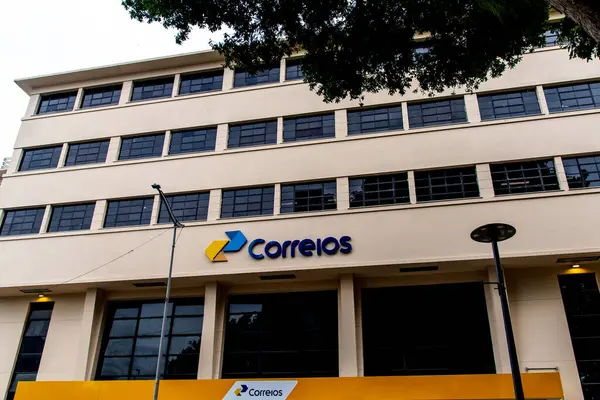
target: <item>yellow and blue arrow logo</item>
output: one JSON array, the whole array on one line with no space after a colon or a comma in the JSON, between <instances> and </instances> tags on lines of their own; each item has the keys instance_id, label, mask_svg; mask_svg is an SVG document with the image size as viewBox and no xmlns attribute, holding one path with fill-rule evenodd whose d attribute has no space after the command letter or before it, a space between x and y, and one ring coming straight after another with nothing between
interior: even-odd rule
<instances>
[{"instance_id":1,"label":"yellow and blue arrow logo","mask_svg":"<svg viewBox=\"0 0 600 400\"><path fill-rule=\"evenodd\" d=\"M234 392L236 396L241 396L241 394L246 392L248 389L247 385L242 384L241 387L242 388L237 388Z\"/></svg>"},{"instance_id":2,"label":"yellow and blue arrow logo","mask_svg":"<svg viewBox=\"0 0 600 400\"><path fill-rule=\"evenodd\" d=\"M240 251L247 242L247 239L240 230L236 231L231 231L225 232L229 239L225 240L214 240L205 250L206 256L213 262L225 262L228 260L223 253L226 252L235 252Z\"/></svg>"}]
</instances>

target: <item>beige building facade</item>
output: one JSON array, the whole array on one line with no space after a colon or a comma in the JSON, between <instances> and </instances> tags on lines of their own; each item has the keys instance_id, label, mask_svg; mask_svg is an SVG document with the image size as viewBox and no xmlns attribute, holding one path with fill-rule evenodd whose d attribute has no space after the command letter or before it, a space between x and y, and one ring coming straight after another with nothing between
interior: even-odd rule
<instances>
[{"instance_id":1,"label":"beige building facade","mask_svg":"<svg viewBox=\"0 0 600 400\"><path fill-rule=\"evenodd\" d=\"M31 96L0 191L0 391L8 399L122 397L151 392L152 368L156 368L158 308L163 300L172 239L167 210L151 184L159 183L185 227L178 232L173 273L173 299L161 397L186 397L193 388L219 400L242 380L283 378L299 382L289 398L382 398L382 387L397 394L388 398L493 399L513 397L503 324L491 246L470 240L471 230L494 221L516 226L517 235L500 245L526 398L595 399L600 395L600 296L596 282L600 264L600 176L600 63L569 59L567 52L553 45L524 56L520 65L468 94L459 88L431 97L409 91L405 95L367 94L362 107L356 102L324 103L301 79L300 59L290 59L256 77L222 67L220 55L210 51L25 79L16 83Z\"/></svg>"}]
</instances>

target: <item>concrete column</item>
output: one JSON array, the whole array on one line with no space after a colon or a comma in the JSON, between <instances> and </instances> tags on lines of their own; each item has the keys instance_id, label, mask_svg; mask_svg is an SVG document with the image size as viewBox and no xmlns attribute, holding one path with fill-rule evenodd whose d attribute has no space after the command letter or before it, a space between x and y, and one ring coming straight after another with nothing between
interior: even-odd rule
<instances>
[{"instance_id":1,"label":"concrete column","mask_svg":"<svg viewBox=\"0 0 600 400\"><path fill-rule=\"evenodd\" d=\"M280 214L281 204L281 184L275 184L274 187L274 204L273 215L278 215Z\"/></svg>"},{"instance_id":2,"label":"concrete column","mask_svg":"<svg viewBox=\"0 0 600 400\"><path fill-rule=\"evenodd\" d=\"M21 161L23 154L23 149L19 148L15 149L14 150L11 159L11 161L7 171L7 174L11 174L15 172L18 172Z\"/></svg>"},{"instance_id":3,"label":"concrete column","mask_svg":"<svg viewBox=\"0 0 600 400\"><path fill-rule=\"evenodd\" d=\"M133 87L133 81L124 81L123 84L121 92L120 100L119 101L119 105L123 105L128 103L130 101L132 93Z\"/></svg>"},{"instance_id":4,"label":"concrete column","mask_svg":"<svg viewBox=\"0 0 600 400\"><path fill-rule=\"evenodd\" d=\"M569 187L567 178L566 174L562 160L562 157L554 157L555 170L559 184L560 189L566 191L570 190Z\"/></svg>"},{"instance_id":5,"label":"concrete column","mask_svg":"<svg viewBox=\"0 0 600 400\"><path fill-rule=\"evenodd\" d=\"M284 82L286 80L285 75L286 77L286 59L282 58L280 61L280 82Z\"/></svg>"},{"instance_id":6,"label":"concrete column","mask_svg":"<svg viewBox=\"0 0 600 400\"><path fill-rule=\"evenodd\" d=\"M476 94L468 94L464 96L465 108L467 115L468 122L473 123L477 123L481 122L481 118Z\"/></svg>"},{"instance_id":7,"label":"concrete column","mask_svg":"<svg viewBox=\"0 0 600 400\"><path fill-rule=\"evenodd\" d=\"M171 130L167 130L165 133L164 143L163 146L162 157L169 155L169 151L171 138Z\"/></svg>"},{"instance_id":8,"label":"concrete column","mask_svg":"<svg viewBox=\"0 0 600 400\"><path fill-rule=\"evenodd\" d=\"M417 202L416 191L415 176L414 171L408 171L407 173L409 190L410 202L412 204L416 204Z\"/></svg>"},{"instance_id":9,"label":"concrete column","mask_svg":"<svg viewBox=\"0 0 600 400\"><path fill-rule=\"evenodd\" d=\"M103 226L104 214L105 216L107 205L107 200L97 200L96 203L90 228L90 230L97 230L102 228Z\"/></svg>"},{"instance_id":10,"label":"concrete column","mask_svg":"<svg viewBox=\"0 0 600 400\"><path fill-rule=\"evenodd\" d=\"M408 105L407 102L402 102L401 105L402 114L403 124L403 128L404 130L408 130L410 128L409 123L408 109Z\"/></svg>"},{"instance_id":11,"label":"concrete column","mask_svg":"<svg viewBox=\"0 0 600 400\"><path fill-rule=\"evenodd\" d=\"M223 85L222 90L225 91L231 90L233 88L234 80L234 70L233 70L229 68L224 68L223 79Z\"/></svg>"},{"instance_id":12,"label":"concrete column","mask_svg":"<svg viewBox=\"0 0 600 400\"><path fill-rule=\"evenodd\" d=\"M109 146L106 159L106 163L113 163L118 160L120 150L121 142L121 137L117 136L119 137L111 137L110 139Z\"/></svg>"},{"instance_id":13,"label":"concrete column","mask_svg":"<svg viewBox=\"0 0 600 400\"><path fill-rule=\"evenodd\" d=\"M207 221L215 221L219 219L220 215L221 199L222 193L221 189L214 189L210 191L209 199L209 203L207 217Z\"/></svg>"},{"instance_id":14,"label":"concrete column","mask_svg":"<svg viewBox=\"0 0 600 400\"><path fill-rule=\"evenodd\" d=\"M29 101L24 117L28 117L32 116L36 114L41 97L41 95L39 94L33 94L35 95L31 95Z\"/></svg>"},{"instance_id":15,"label":"concrete column","mask_svg":"<svg viewBox=\"0 0 600 400\"><path fill-rule=\"evenodd\" d=\"M51 205L46 205L44 215L41 224L39 233L46 233L48 229L48 226L50 221L52 209Z\"/></svg>"},{"instance_id":16,"label":"concrete column","mask_svg":"<svg viewBox=\"0 0 600 400\"><path fill-rule=\"evenodd\" d=\"M495 196L492 179L490 168L489 164L477 164L476 169L477 179L480 193L480 197L485 198L492 198Z\"/></svg>"},{"instance_id":17,"label":"concrete column","mask_svg":"<svg viewBox=\"0 0 600 400\"><path fill-rule=\"evenodd\" d=\"M349 182L347 177L340 178L336 178L336 194L337 210L345 210L350 208L349 193Z\"/></svg>"},{"instance_id":18,"label":"concrete column","mask_svg":"<svg viewBox=\"0 0 600 400\"><path fill-rule=\"evenodd\" d=\"M94 358L100 337L95 334L99 332L99 327L103 318L101 317L104 307L104 292L97 288L91 288L86 291L81 321L80 340L78 347L77 366L74 372L73 380L92 380L91 370L93 370Z\"/></svg>"},{"instance_id":19,"label":"concrete column","mask_svg":"<svg viewBox=\"0 0 600 400\"><path fill-rule=\"evenodd\" d=\"M335 136L337 139L344 138L348 136L347 113L345 109L341 110L335 110Z\"/></svg>"},{"instance_id":20,"label":"concrete column","mask_svg":"<svg viewBox=\"0 0 600 400\"><path fill-rule=\"evenodd\" d=\"M354 285L354 291L356 323L355 326L357 345L357 354L358 376L363 377L364 375L364 352L363 339L362 316L362 302L361 289L359 285Z\"/></svg>"},{"instance_id":21,"label":"concrete column","mask_svg":"<svg viewBox=\"0 0 600 400\"><path fill-rule=\"evenodd\" d=\"M491 284L484 285L487 308L496 367L496 373L510 373L511 371L506 338L504 327L502 310L497 285ZM494 266L490 266L487 271L488 273L488 282L497 282L497 275Z\"/></svg>"},{"instance_id":22,"label":"concrete column","mask_svg":"<svg viewBox=\"0 0 600 400\"><path fill-rule=\"evenodd\" d=\"M223 290L217 282L212 282L205 285L204 306L204 314L202 332L202 338L200 346L199 365L197 379L218 379L220 374L220 360L222 353L223 336L224 332L223 303L226 302L222 294Z\"/></svg>"},{"instance_id":23,"label":"concrete column","mask_svg":"<svg viewBox=\"0 0 600 400\"><path fill-rule=\"evenodd\" d=\"M179 91L181 79L181 74L175 74L173 88L171 97L176 97L178 94L179 96Z\"/></svg>"},{"instance_id":24,"label":"concrete column","mask_svg":"<svg viewBox=\"0 0 600 400\"><path fill-rule=\"evenodd\" d=\"M84 90L83 88L79 88L77 94L73 110L77 110L81 108L82 101L84 92Z\"/></svg>"},{"instance_id":25,"label":"concrete column","mask_svg":"<svg viewBox=\"0 0 600 400\"><path fill-rule=\"evenodd\" d=\"M228 147L227 146L228 124L219 124L217 127L217 132L215 146L215 151L219 152L224 150Z\"/></svg>"},{"instance_id":26,"label":"concrete column","mask_svg":"<svg viewBox=\"0 0 600 400\"><path fill-rule=\"evenodd\" d=\"M59 168L64 167L66 160L69 146L68 143L64 143L63 146L57 167Z\"/></svg>"},{"instance_id":27,"label":"concrete column","mask_svg":"<svg viewBox=\"0 0 600 400\"><path fill-rule=\"evenodd\" d=\"M536 92L540 108L541 113L545 115L549 115L549 111L542 84L537 86L536 87Z\"/></svg>"},{"instance_id":28,"label":"concrete column","mask_svg":"<svg viewBox=\"0 0 600 400\"><path fill-rule=\"evenodd\" d=\"M338 294L338 324L339 328L338 332L339 342L339 377L354 377L358 376L358 353L357 348L356 325L354 280L352 275L342 275L340 278L340 284Z\"/></svg>"},{"instance_id":29,"label":"concrete column","mask_svg":"<svg viewBox=\"0 0 600 400\"><path fill-rule=\"evenodd\" d=\"M157 224L158 222L160 207L160 196L161 195L158 194L154 195L153 205L150 224L153 225Z\"/></svg>"},{"instance_id":30,"label":"concrete column","mask_svg":"<svg viewBox=\"0 0 600 400\"><path fill-rule=\"evenodd\" d=\"M284 142L283 133L283 117L278 117L277 120L277 144L280 144Z\"/></svg>"}]
</instances>

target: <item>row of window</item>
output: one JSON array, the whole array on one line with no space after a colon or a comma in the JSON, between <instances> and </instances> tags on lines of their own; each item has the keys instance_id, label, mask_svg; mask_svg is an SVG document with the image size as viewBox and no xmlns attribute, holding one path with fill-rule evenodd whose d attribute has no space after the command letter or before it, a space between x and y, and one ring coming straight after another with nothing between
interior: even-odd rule
<instances>
[{"instance_id":1,"label":"row of window","mask_svg":"<svg viewBox=\"0 0 600 400\"><path fill-rule=\"evenodd\" d=\"M553 159L496 164L490 164L493 188L496 195L504 195L559 190L559 184ZM437 201L480 197L475 165L467 167L414 171L416 202ZM349 178L349 202L351 208L396 204L410 203L408 176L406 172ZM336 180L281 185L280 213L284 214L337 209ZM274 211L274 186L267 186L222 190L221 218L230 218L250 216L272 215ZM144 225L150 225L154 197L140 198L108 201L104 228ZM47 232L54 232L90 229L95 203L53 206ZM600 154L562 158L569 188L600 187ZM0 229L0 236L39 233L46 207L25 209L6 210ZM203 221L207 219L209 203L209 192L200 192L165 196L175 215L181 221ZM161 202L157 223L167 223L171 221L165 204Z\"/></svg>"},{"instance_id":2,"label":"row of window","mask_svg":"<svg viewBox=\"0 0 600 400\"><path fill-rule=\"evenodd\" d=\"M526 89L513 92L477 96L482 121L542 114L535 89ZM409 127L414 128L467 122L464 97L454 99L429 101L408 104L408 113ZM402 109L400 105L387 106L347 111L348 135L390 131L403 129ZM543 88L550 113L600 107L600 82L564 86ZM315 115L284 118L283 125L283 142L335 137L335 127L334 112ZM228 148L236 148L277 143L277 119L229 125ZM170 140L168 154L179 154L195 152L215 151L217 127L207 127L173 132ZM162 156L165 133L155 134L122 138L118 160L124 160ZM109 139L85 143L70 144L64 166L80 165L105 162L109 144ZM19 170L24 171L41 169L56 168L59 162L62 146L54 146L24 150Z\"/></svg>"}]
</instances>

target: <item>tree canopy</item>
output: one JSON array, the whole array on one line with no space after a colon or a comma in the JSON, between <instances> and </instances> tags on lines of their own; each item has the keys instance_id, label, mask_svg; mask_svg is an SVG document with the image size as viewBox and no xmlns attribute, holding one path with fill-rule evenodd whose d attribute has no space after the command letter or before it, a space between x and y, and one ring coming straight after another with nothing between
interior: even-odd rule
<instances>
[{"instance_id":1,"label":"tree canopy","mask_svg":"<svg viewBox=\"0 0 600 400\"><path fill-rule=\"evenodd\" d=\"M214 32L224 28L228 32L221 43L211 43L212 48L224 54L226 65L254 73L300 51L304 53L302 68L307 82L326 101L338 101L344 98L360 99L364 93L382 91L404 94L416 79L421 90L431 94L448 88L463 87L470 91L487 79L500 76L506 69L515 66L524 54L544 44L546 30L554 30L572 56L591 60L600 56L600 48L593 29L567 18L550 25L548 0L238 0L122 0L123 5L134 20L161 23L164 27L177 29L176 42L184 42L194 27L206 28ZM600 15L600 0L567 0L571 3L591 3L592 11L582 9L587 16ZM549 0L560 4L565 0Z\"/></svg>"}]
</instances>

